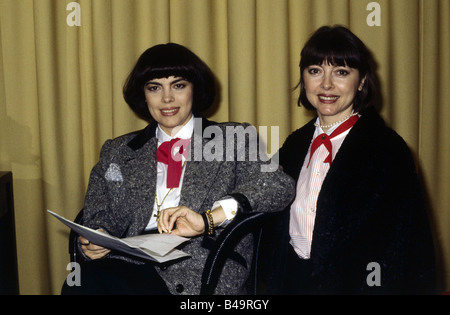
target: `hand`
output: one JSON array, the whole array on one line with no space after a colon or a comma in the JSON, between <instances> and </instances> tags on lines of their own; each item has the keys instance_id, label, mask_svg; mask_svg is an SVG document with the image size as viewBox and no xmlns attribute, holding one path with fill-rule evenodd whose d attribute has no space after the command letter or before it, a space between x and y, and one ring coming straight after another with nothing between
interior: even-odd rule
<instances>
[{"instance_id":1,"label":"hand","mask_svg":"<svg viewBox=\"0 0 450 315\"><path fill-rule=\"evenodd\" d=\"M169 233L180 236L187 237L191 237L196 236L201 234L205 231L205 227L203 219L200 214L194 211L187 207L183 206L177 206L179 207L168 208L160 212L160 216L158 222L158 229L159 233Z\"/></svg>"},{"instance_id":2,"label":"hand","mask_svg":"<svg viewBox=\"0 0 450 315\"><path fill-rule=\"evenodd\" d=\"M107 255L110 251L110 250L101 246L91 243L85 238L81 236L78 237L78 241L81 245L81 248L86 256L93 260L102 258ZM101 228L99 231L103 231Z\"/></svg>"}]
</instances>

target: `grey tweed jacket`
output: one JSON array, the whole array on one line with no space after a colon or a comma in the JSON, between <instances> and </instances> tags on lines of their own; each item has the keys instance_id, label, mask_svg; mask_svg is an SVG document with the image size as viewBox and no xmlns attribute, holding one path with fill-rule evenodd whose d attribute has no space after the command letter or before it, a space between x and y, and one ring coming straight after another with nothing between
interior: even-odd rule
<instances>
[{"instance_id":1,"label":"grey tweed jacket","mask_svg":"<svg viewBox=\"0 0 450 315\"><path fill-rule=\"evenodd\" d=\"M92 228L102 228L112 235L119 237L127 237L142 234L152 214L156 188L157 163L156 158L157 140L155 136L156 123L151 123L145 129L106 141L101 150L100 160L92 170L86 195L84 209L84 224ZM238 200L240 211L274 212L282 210L293 199L295 191L295 182L279 168L271 172L261 172L261 167L264 163L258 158L255 162L250 158L243 160L226 158L226 144L232 139L227 139L227 127L247 127L247 124L225 123L215 123L204 119L196 119L194 131L213 126L217 132L210 133L207 138L202 132L201 146L196 146L191 140L190 159L187 163L182 187L180 205L186 206L199 213L203 213L212 206L214 202L232 194ZM201 275L209 250L201 246L203 235L192 239L183 246L182 250L190 254L190 258L156 268L173 294L199 294L201 285ZM226 263L215 294L245 294L244 286L248 276L248 268L230 259ZM253 239L250 233L238 244L236 251L243 256L250 267L253 248ZM198 161L199 151L206 149L217 154L223 148L223 159L214 158L211 162L205 154ZM249 147L235 140L234 153L248 152Z\"/></svg>"}]
</instances>

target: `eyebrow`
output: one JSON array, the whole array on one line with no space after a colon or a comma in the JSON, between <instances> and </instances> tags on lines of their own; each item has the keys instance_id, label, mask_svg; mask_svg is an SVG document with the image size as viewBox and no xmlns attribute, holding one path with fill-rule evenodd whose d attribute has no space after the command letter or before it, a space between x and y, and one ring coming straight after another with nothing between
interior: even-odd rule
<instances>
[{"instance_id":1,"label":"eyebrow","mask_svg":"<svg viewBox=\"0 0 450 315\"><path fill-rule=\"evenodd\" d=\"M170 84L174 84L179 82L182 81L188 81L184 78L182 77L178 77L180 78L177 78L170 82ZM154 81L151 80L147 82L146 81L145 86L146 86L150 84L157 85L162 85L161 83Z\"/></svg>"}]
</instances>

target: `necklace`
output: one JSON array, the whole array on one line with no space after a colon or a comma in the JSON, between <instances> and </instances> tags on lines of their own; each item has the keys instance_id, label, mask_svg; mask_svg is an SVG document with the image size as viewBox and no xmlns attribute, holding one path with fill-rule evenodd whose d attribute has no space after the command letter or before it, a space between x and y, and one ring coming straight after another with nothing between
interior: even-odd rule
<instances>
[{"instance_id":1,"label":"necklace","mask_svg":"<svg viewBox=\"0 0 450 315\"><path fill-rule=\"evenodd\" d=\"M328 129L336 125L340 124L348 119L353 116L358 115L358 113L352 112L352 113L348 115L342 119L336 122L326 125L321 125L317 123L314 123L315 128L316 127L319 127L323 129Z\"/></svg>"},{"instance_id":2,"label":"necklace","mask_svg":"<svg viewBox=\"0 0 450 315\"><path fill-rule=\"evenodd\" d=\"M171 188L166 194L163 199L161 203L162 204L158 204L158 199L157 192L155 195L156 199L156 203L157 211L155 215L154 213L154 217L156 217L156 221L159 221L160 213L160 209L168 195L171 193L174 188Z\"/></svg>"},{"instance_id":3,"label":"necklace","mask_svg":"<svg viewBox=\"0 0 450 315\"><path fill-rule=\"evenodd\" d=\"M158 201L158 197L157 188L156 191L155 195L157 211L155 215L154 213L154 217L156 217L156 221L159 221L160 214L161 210L161 208L168 195L172 192L174 188L171 188L166 194L163 199L161 203L159 205ZM185 161L182 166L182 170L187 162Z\"/></svg>"}]
</instances>

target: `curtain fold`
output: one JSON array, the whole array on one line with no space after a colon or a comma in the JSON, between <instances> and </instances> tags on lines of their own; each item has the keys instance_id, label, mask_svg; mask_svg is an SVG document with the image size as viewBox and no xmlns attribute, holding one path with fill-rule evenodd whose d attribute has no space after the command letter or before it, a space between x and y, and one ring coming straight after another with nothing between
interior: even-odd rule
<instances>
[{"instance_id":1,"label":"curtain fold","mask_svg":"<svg viewBox=\"0 0 450 315\"><path fill-rule=\"evenodd\" d=\"M366 43L376 59L382 102L381 115L405 139L413 152L429 198L431 220L438 254L440 291L450 291L450 194L450 142L446 139L450 131L450 109L448 105L450 80L450 2L445 0L130 0L0 0L0 171L13 171L15 196L16 226L20 288L22 294L58 294L68 272L67 229L45 212L49 209L73 219L82 206L91 168L97 162L101 146L106 139L142 128L147 124L134 115L123 100L122 87L129 72L142 52L150 46L171 41L186 45L208 63L216 75L220 89L217 107L209 113L209 118L218 121L243 121L268 128L268 134L261 134L264 139L279 147L290 133L311 119L312 114L296 105L300 50L311 33L322 25L341 24L347 26Z\"/></svg>"}]
</instances>

